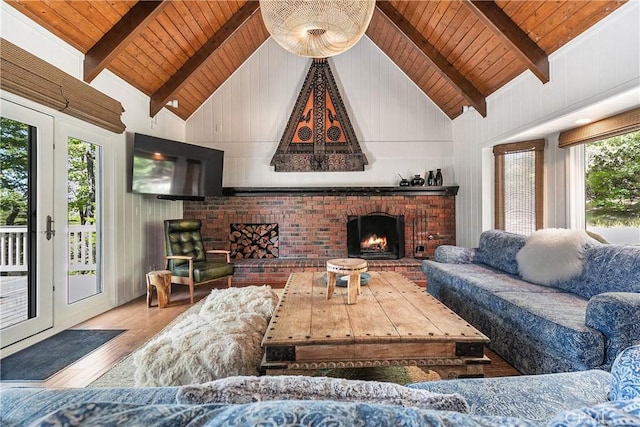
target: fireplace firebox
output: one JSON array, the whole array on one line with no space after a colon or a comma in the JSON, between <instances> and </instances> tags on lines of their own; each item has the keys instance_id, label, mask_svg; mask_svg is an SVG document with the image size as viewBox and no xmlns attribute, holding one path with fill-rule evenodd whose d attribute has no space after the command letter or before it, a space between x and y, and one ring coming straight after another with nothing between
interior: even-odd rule
<instances>
[{"instance_id":1,"label":"fireplace firebox","mask_svg":"<svg viewBox=\"0 0 640 427\"><path fill-rule=\"evenodd\" d=\"M347 236L348 256L353 257L367 259L398 259L404 257L405 253L404 248L405 241L404 230L404 216L400 215L394 216L383 213L375 212L367 215L359 216L349 216L347 226Z\"/></svg>"}]
</instances>

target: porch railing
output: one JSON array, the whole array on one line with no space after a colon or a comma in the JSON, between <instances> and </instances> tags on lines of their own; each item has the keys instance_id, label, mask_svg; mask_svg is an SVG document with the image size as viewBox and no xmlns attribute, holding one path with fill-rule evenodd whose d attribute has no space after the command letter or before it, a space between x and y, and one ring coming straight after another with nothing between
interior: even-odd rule
<instances>
[{"instance_id":1,"label":"porch railing","mask_svg":"<svg viewBox=\"0 0 640 427\"><path fill-rule=\"evenodd\" d=\"M67 265L68 265L68 271L95 271L97 267L96 264L96 225L73 225L69 227L69 234L68 238L69 246Z\"/></svg>"},{"instance_id":2,"label":"porch railing","mask_svg":"<svg viewBox=\"0 0 640 427\"><path fill-rule=\"evenodd\" d=\"M96 264L96 225L71 225L69 228L68 243L69 241L67 259L68 271L95 271L97 267ZM28 231L26 226L0 226L0 272L24 272L28 271L27 247Z\"/></svg>"},{"instance_id":3,"label":"porch railing","mask_svg":"<svg viewBox=\"0 0 640 427\"><path fill-rule=\"evenodd\" d=\"M28 260L27 259L27 226L2 226L0 229L0 272L14 272L27 271Z\"/></svg>"}]
</instances>

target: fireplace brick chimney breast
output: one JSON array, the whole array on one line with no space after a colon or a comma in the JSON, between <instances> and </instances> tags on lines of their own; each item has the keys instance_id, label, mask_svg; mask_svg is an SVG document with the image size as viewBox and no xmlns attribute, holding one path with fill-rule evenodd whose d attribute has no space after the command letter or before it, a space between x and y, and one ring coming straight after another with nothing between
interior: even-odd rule
<instances>
[{"instance_id":1,"label":"fireplace brick chimney breast","mask_svg":"<svg viewBox=\"0 0 640 427\"><path fill-rule=\"evenodd\" d=\"M208 198L203 202L184 202L184 217L203 220L202 232L206 249L229 248L229 236L230 224L237 223L251 224L264 223L279 223L279 258L338 258L347 256L347 224L349 216L362 216L374 212L381 212L393 216L404 215L404 254L413 258L415 247L425 246L425 255L432 256L437 244L455 244L455 196L437 195L387 195L373 193L369 194L349 195L281 195L229 196ZM439 235L439 241L429 240L428 235Z\"/></svg>"}]
</instances>

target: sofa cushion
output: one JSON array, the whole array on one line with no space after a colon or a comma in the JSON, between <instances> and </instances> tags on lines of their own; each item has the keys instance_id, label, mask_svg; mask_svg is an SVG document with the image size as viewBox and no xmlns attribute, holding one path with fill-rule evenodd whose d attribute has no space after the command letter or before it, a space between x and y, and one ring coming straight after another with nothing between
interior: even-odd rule
<instances>
[{"instance_id":1,"label":"sofa cushion","mask_svg":"<svg viewBox=\"0 0 640 427\"><path fill-rule=\"evenodd\" d=\"M466 378L453 381L448 380L421 382L407 385L407 387L425 390L437 393L458 393L466 399L472 415L519 417L543 423L547 422L560 412L584 406L591 406L607 401L611 376L608 372L599 370L591 370L577 372L519 376L488 378Z\"/></svg>"},{"instance_id":2,"label":"sofa cushion","mask_svg":"<svg viewBox=\"0 0 640 427\"><path fill-rule=\"evenodd\" d=\"M640 345L635 345L624 350L617 356L612 366L611 373L612 377L611 382L611 392L610 396L611 400L621 400L640 399Z\"/></svg>"},{"instance_id":3,"label":"sofa cushion","mask_svg":"<svg viewBox=\"0 0 640 427\"><path fill-rule=\"evenodd\" d=\"M85 402L99 402L132 403L143 405L150 405L174 403L178 387L151 388L78 388L71 389L30 387L17 388L4 388L0 390L0 426L21 426L30 425L30 422L62 407L72 404L77 404Z\"/></svg>"},{"instance_id":4,"label":"sofa cushion","mask_svg":"<svg viewBox=\"0 0 640 427\"><path fill-rule=\"evenodd\" d=\"M640 246L612 245L598 245L587 248L584 252L584 268L582 274L578 277L565 282L560 282L555 286L577 294L588 299L598 294L606 292L629 292L640 293Z\"/></svg>"},{"instance_id":5,"label":"sofa cushion","mask_svg":"<svg viewBox=\"0 0 640 427\"><path fill-rule=\"evenodd\" d=\"M500 310L502 317L517 325L523 330L535 341L564 355L569 360L575 361L591 368L601 366L604 361L605 351L605 336L600 332L585 325L585 314L587 301L573 294L564 293L498 292L495 297L499 299L494 305L495 309Z\"/></svg>"},{"instance_id":6,"label":"sofa cushion","mask_svg":"<svg viewBox=\"0 0 640 427\"><path fill-rule=\"evenodd\" d=\"M73 405L55 411L38 421L36 425L62 425L66 426L91 425L130 425L149 426L158 425L175 427L208 426L299 426L319 427L323 426L346 427L365 425L371 426L439 427L444 425L453 427L490 426L511 426L534 427L538 424L515 418L501 417L482 417L476 418L457 412L428 410L412 407L331 401L294 401L270 401L239 405L169 405L136 405L105 402L86 403Z\"/></svg>"},{"instance_id":7,"label":"sofa cushion","mask_svg":"<svg viewBox=\"0 0 640 427\"><path fill-rule=\"evenodd\" d=\"M549 423L549 427L574 427L619 426L640 426L640 399L634 399L636 400L607 402L590 407L564 412L558 415Z\"/></svg>"},{"instance_id":8,"label":"sofa cushion","mask_svg":"<svg viewBox=\"0 0 640 427\"><path fill-rule=\"evenodd\" d=\"M439 245L434 252L434 260L441 263L462 264L470 263L474 261L476 254L476 249L449 245Z\"/></svg>"},{"instance_id":9,"label":"sofa cushion","mask_svg":"<svg viewBox=\"0 0 640 427\"><path fill-rule=\"evenodd\" d=\"M193 268L193 278L196 283L203 282L234 274L234 265L225 262L207 261L203 261L201 262L195 262ZM174 267L173 274L177 276L185 277L189 277L189 271L188 264Z\"/></svg>"},{"instance_id":10,"label":"sofa cushion","mask_svg":"<svg viewBox=\"0 0 640 427\"><path fill-rule=\"evenodd\" d=\"M506 232L499 230L489 230L482 233L480 237L479 246L476 251L475 256L476 261L499 269L511 274L518 274L518 265L516 259L516 255L525 244L526 240L526 236Z\"/></svg>"},{"instance_id":11,"label":"sofa cushion","mask_svg":"<svg viewBox=\"0 0 640 427\"><path fill-rule=\"evenodd\" d=\"M640 342L640 293L622 292L606 292L594 296L589 300L586 311L585 318L586 325L603 333L606 337L606 364L609 368L618 354L626 348Z\"/></svg>"},{"instance_id":12,"label":"sofa cushion","mask_svg":"<svg viewBox=\"0 0 640 427\"><path fill-rule=\"evenodd\" d=\"M482 307L489 312L496 313L517 331L525 331L536 342L543 346L555 349L557 353L566 354L567 358L589 368L599 367L602 363L604 355L604 336L600 332L585 325L585 314L588 301L576 295L564 292L560 289L529 283L516 276L507 274L481 265L467 264L445 264L425 261L424 266L429 290L429 283L443 283L466 303Z\"/></svg>"},{"instance_id":13,"label":"sofa cushion","mask_svg":"<svg viewBox=\"0 0 640 427\"><path fill-rule=\"evenodd\" d=\"M186 404L230 403L248 403L257 401L278 400L333 400L396 405L462 412L468 412L469 408L464 398L455 393L447 394L433 393L428 391L411 389L397 384L373 381L350 380L337 378L301 376L284 376L247 377L243 376L231 377L207 383L181 387L176 397L177 403Z\"/></svg>"},{"instance_id":14,"label":"sofa cushion","mask_svg":"<svg viewBox=\"0 0 640 427\"><path fill-rule=\"evenodd\" d=\"M449 285L462 292L466 289L472 296L475 292L475 288L467 286L477 284L483 289L491 293L502 291L526 291L544 293L560 293L562 290L544 286L533 284L523 280L518 276L506 273L501 270L496 269L479 264L449 264L441 263L425 260L423 263L423 271L427 277L427 281L438 281Z\"/></svg>"}]
</instances>

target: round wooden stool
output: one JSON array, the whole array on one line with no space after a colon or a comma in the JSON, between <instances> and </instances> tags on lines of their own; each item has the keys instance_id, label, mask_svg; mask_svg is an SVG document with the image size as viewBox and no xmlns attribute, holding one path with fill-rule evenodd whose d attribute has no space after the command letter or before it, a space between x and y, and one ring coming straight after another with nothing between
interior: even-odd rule
<instances>
[{"instance_id":1,"label":"round wooden stool","mask_svg":"<svg viewBox=\"0 0 640 427\"><path fill-rule=\"evenodd\" d=\"M327 261L327 286L326 299L330 299L332 296L335 289L337 275L348 275L347 288L347 304L355 304L357 297L361 292L360 287L360 273L367 271L368 265L366 260L355 258L344 258L342 259L334 259Z\"/></svg>"},{"instance_id":2,"label":"round wooden stool","mask_svg":"<svg viewBox=\"0 0 640 427\"><path fill-rule=\"evenodd\" d=\"M154 286L156 289L158 300L158 308L166 308L170 301L171 289L171 271L167 270L158 270L149 272L146 274L147 290L147 306L151 308L152 292Z\"/></svg>"}]
</instances>

